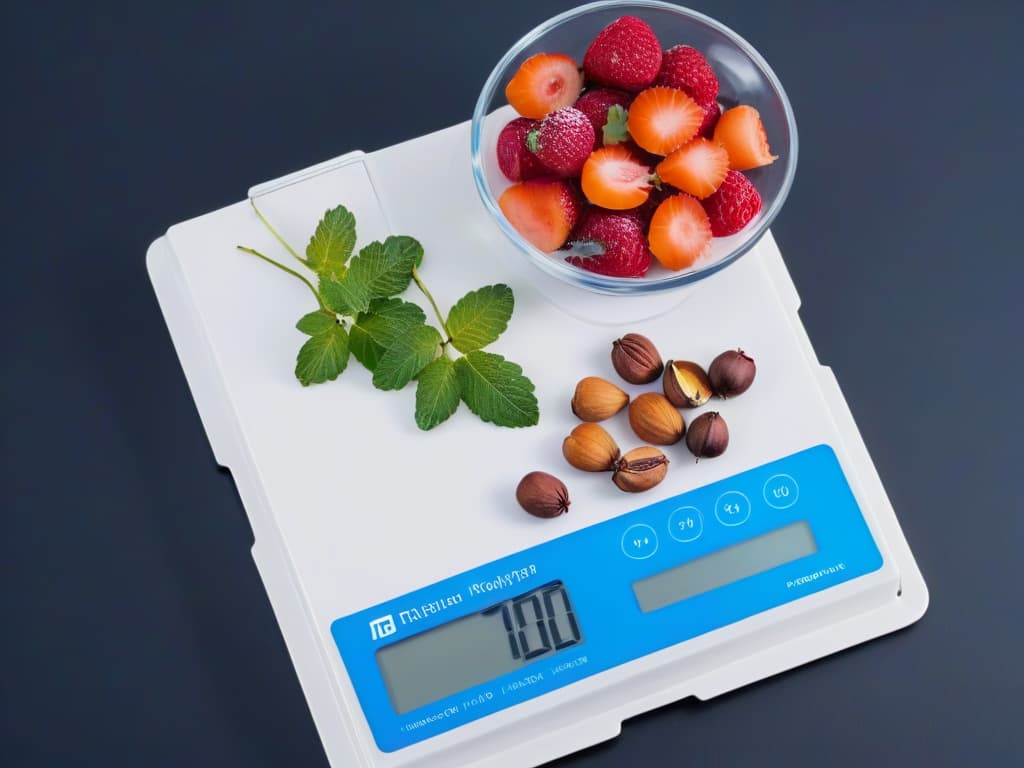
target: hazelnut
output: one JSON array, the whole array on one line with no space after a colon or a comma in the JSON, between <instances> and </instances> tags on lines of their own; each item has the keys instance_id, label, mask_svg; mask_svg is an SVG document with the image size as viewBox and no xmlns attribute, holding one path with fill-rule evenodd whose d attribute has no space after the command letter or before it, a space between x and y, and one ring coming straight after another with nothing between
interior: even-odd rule
<instances>
[{"instance_id":1,"label":"hazelnut","mask_svg":"<svg viewBox=\"0 0 1024 768\"><path fill-rule=\"evenodd\" d=\"M628 333L619 339L613 341L611 359L613 366L620 376L626 381L633 384L644 384L654 381L662 373L663 365L661 357L653 343L645 336L633 333Z\"/></svg>"},{"instance_id":2,"label":"hazelnut","mask_svg":"<svg viewBox=\"0 0 1024 768\"><path fill-rule=\"evenodd\" d=\"M725 452L729 441L729 431L725 421L718 412L706 412L697 417L691 424L686 435L686 446L698 458L711 458L719 456Z\"/></svg>"},{"instance_id":3,"label":"hazelnut","mask_svg":"<svg viewBox=\"0 0 1024 768\"><path fill-rule=\"evenodd\" d=\"M593 376L584 378L577 384L571 405L573 413L584 422L595 422L602 421L619 412L629 401L629 395L616 385L602 378Z\"/></svg>"},{"instance_id":4,"label":"hazelnut","mask_svg":"<svg viewBox=\"0 0 1024 768\"><path fill-rule=\"evenodd\" d=\"M657 393L644 393L635 398L629 408L629 421L632 428L641 440L660 445L669 445L677 443L683 436L685 429L685 423L680 413L664 395Z\"/></svg>"},{"instance_id":5,"label":"hazelnut","mask_svg":"<svg viewBox=\"0 0 1024 768\"><path fill-rule=\"evenodd\" d=\"M663 383L664 392L669 401L678 408L693 408L701 406L708 402L713 393L712 387L708 375L700 365L689 361L669 361L665 368Z\"/></svg>"},{"instance_id":6,"label":"hazelnut","mask_svg":"<svg viewBox=\"0 0 1024 768\"><path fill-rule=\"evenodd\" d=\"M524 476L518 485L516 491L516 499L526 512L534 516L544 518L553 518L567 512L570 502L566 487L559 479L547 473L539 471L533 471Z\"/></svg>"},{"instance_id":7,"label":"hazelnut","mask_svg":"<svg viewBox=\"0 0 1024 768\"><path fill-rule=\"evenodd\" d=\"M665 477L667 473L668 458L659 450L651 446L642 446L626 453L619 461L612 478L616 486L625 492L643 492L658 485Z\"/></svg>"},{"instance_id":8,"label":"hazelnut","mask_svg":"<svg viewBox=\"0 0 1024 768\"><path fill-rule=\"evenodd\" d=\"M756 366L753 359L745 354L742 349L723 352L714 359L708 371L709 379L716 394L724 398L741 394L751 386L756 374Z\"/></svg>"},{"instance_id":9,"label":"hazelnut","mask_svg":"<svg viewBox=\"0 0 1024 768\"><path fill-rule=\"evenodd\" d=\"M584 471L597 472L614 470L621 451L612 437L601 426L591 423L583 423L574 428L563 442L563 455L572 466Z\"/></svg>"}]
</instances>

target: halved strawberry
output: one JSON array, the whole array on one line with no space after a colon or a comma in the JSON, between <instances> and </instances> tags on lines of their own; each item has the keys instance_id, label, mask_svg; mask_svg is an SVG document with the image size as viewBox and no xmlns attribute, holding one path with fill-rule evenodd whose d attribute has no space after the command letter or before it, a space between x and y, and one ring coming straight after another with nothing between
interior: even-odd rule
<instances>
[{"instance_id":1,"label":"halved strawberry","mask_svg":"<svg viewBox=\"0 0 1024 768\"><path fill-rule=\"evenodd\" d=\"M628 130L634 141L645 150L660 155L668 154L695 136L704 118L704 110L689 96L680 90L666 86L655 86L639 93L630 107L628 118Z\"/></svg>"},{"instance_id":2,"label":"halved strawberry","mask_svg":"<svg viewBox=\"0 0 1024 768\"><path fill-rule=\"evenodd\" d=\"M626 147L619 145L611 145L593 152L583 166L581 180L583 193L590 202L604 208L614 210L625 210L637 207L647 201L651 188L651 169L641 161Z\"/></svg>"},{"instance_id":3,"label":"halved strawberry","mask_svg":"<svg viewBox=\"0 0 1024 768\"><path fill-rule=\"evenodd\" d=\"M561 54L537 54L525 60L507 85L505 95L510 105L522 116L539 120L555 110L572 105L578 98L583 86L583 77L578 65L571 57Z\"/></svg>"},{"instance_id":4,"label":"halved strawberry","mask_svg":"<svg viewBox=\"0 0 1024 768\"><path fill-rule=\"evenodd\" d=\"M523 238L544 252L554 251L563 246L578 219L582 205L577 190L566 180L535 179L511 185L500 197L498 203L504 215Z\"/></svg>"},{"instance_id":5,"label":"halved strawberry","mask_svg":"<svg viewBox=\"0 0 1024 768\"><path fill-rule=\"evenodd\" d=\"M661 264L670 270L679 270L690 266L709 251L712 239L711 226L706 211L696 199L686 194L679 194L664 200L652 217L648 233L648 239L651 251Z\"/></svg>"},{"instance_id":6,"label":"halved strawberry","mask_svg":"<svg viewBox=\"0 0 1024 768\"><path fill-rule=\"evenodd\" d=\"M722 183L729 171L729 155L723 147L699 136L673 152L657 165L656 172L661 179L698 198L703 199L714 193Z\"/></svg>"},{"instance_id":7,"label":"halved strawberry","mask_svg":"<svg viewBox=\"0 0 1024 768\"><path fill-rule=\"evenodd\" d=\"M741 105L725 111L719 119L714 131L714 141L724 147L730 156L730 169L740 171L771 164L778 158L770 152L765 130L758 111L751 106Z\"/></svg>"}]
</instances>

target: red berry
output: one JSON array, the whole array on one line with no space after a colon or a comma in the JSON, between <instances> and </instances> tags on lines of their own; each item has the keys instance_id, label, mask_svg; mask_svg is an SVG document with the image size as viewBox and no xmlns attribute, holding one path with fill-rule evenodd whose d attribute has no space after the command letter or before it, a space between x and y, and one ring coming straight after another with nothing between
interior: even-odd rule
<instances>
[{"instance_id":1,"label":"red berry","mask_svg":"<svg viewBox=\"0 0 1024 768\"><path fill-rule=\"evenodd\" d=\"M664 52L660 69L654 83L673 87L684 91L703 107L716 102L719 91L719 83L713 70L703 55L695 48L685 45L678 45Z\"/></svg>"},{"instance_id":2,"label":"red berry","mask_svg":"<svg viewBox=\"0 0 1024 768\"><path fill-rule=\"evenodd\" d=\"M634 96L624 91L607 88L593 88L582 94L574 106L588 117L594 129L595 135L595 149L604 146L604 128L609 120L609 109L614 106L619 106L627 110Z\"/></svg>"},{"instance_id":3,"label":"red berry","mask_svg":"<svg viewBox=\"0 0 1024 768\"><path fill-rule=\"evenodd\" d=\"M546 173L544 167L526 145L526 135L537 127L537 122L526 118L516 118L508 123L502 130L498 137L496 150L499 167L504 175L512 181L519 181L537 177Z\"/></svg>"},{"instance_id":4,"label":"red berry","mask_svg":"<svg viewBox=\"0 0 1024 768\"><path fill-rule=\"evenodd\" d=\"M521 236L540 250L550 253L563 245L579 218L581 203L579 192L569 181L553 179L536 179L511 185L500 197L498 203L504 215Z\"/></svg>"},{"instance_id":5,"label":"red berry","mask_svg":"<svg viewBox=\"0 0 1024 768\"><path fill-rule=\"evenodd\" d=\"M588 271L616 277L642 277L650 266L652 256L647 244L643 229L635 217L627 214L611 212L591 206L584 214L572 237L573 245L580 248L599 248L602 252L594 255L566 257L566 261Z\"/></svg>"},{"instance_id":6,"label":"red berry","mask_svg":"<svg viewBox=\"0 0 1024 768\"><path fill-rule=\"evenodd\" d=\"M754 186L741 172L731 170L716 192L701 202L710 220L712 234L717 237L734 234L744 228L762 208L762 199Z\"/></svg>"},{"instance_id":7,"label":"red berry","mask_svg":"<svg viewBox=\"0 0 1024 768\"><path fill-rule=\"evenodd\" d=\"M639 91L652 83L659 72L662 60L661 45L652 29L644 21L632 16L624 16L611 23L599 33L586 52L583 64L587 78L596 83L633 92Z\"/></svg>"},{"instance_id":8,"label":"red berry","mask_svg":"<svg viewBox=\"0 0 1024 768\"><path fill-rule=\"evenodd\" d=\"M704 114L703 121L698 130L698 135L707 138L712 138L716 126L722 113L719 105L716 101L703 106Z\"/></svg>"},{"instance_id":9,"label":"red berry","mask_svg":"<svg viewBox=\"0 0 1024 768\"><path fill-rule=\"evenodd\" d=\"M574 176L580 173L593 148L595 139L593 126L585 114L579 110L572 107L566 107L550 114L541 121L535 130L530 132L526 140L527 146L548 170L560 176Z\"/></svg>"}]
</instances>

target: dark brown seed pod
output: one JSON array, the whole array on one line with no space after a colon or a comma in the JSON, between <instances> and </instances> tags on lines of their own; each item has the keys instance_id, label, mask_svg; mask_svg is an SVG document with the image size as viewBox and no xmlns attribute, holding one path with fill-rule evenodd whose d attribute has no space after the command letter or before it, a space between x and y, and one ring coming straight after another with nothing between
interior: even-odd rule
<instances>
[{"instance_id":1,"label":"dark brown seed pod","mask_svg":"<svg viewBox=\"0 0 1024 768\"><path fill-rule=\"evenodd\" d=\"M524 510L530 514L542 518L551 518L556 517L567 512L571 502L565 485L557 478L547 473L540 471L533 471L524 476L518 485L516 491L517 500Z\"/></svg>"},{"instance_id":2,"label":"dark brown seed pod","mask_svg":"<svg viewBox=\"0 0 1024 768\"><path fill-rule=\"evenodd\" d=\"M693 408L701 406L708 402L713 393L712 386L708 375L700 365L689 361L674 361L670 360L666 366L663 379L663 389L666 396L673 405L680 408Z\"/></svg>"},{"instance_id":3,"label":"dark brown seed pod","mask_svg":"<svg viewBox=\"0 0 1024 768\"><path fill-rule=\"evenodd\" d=\"M723 352L714 359L708 371L708 375L715 394L721 397L725 398L741 394L749 388L753 382L756 374L756 366L753 359L740 349Z\"/></svg>"},{"instance_id":4,"label":"dark brown seed pod","mask_svg":"<svg viewBox=\"0 0 1024 768\"><path fill-rule=\"evenodd\" d=\"M612 477L613 482L621 490L634 493L649 490L661 482L666 477L669 460L660 450L651 446L643 446L629 451L622 456Z\"/></svg>"},{"instance_id":5,"label":"dark brown seed pod","mask_svg":"<svg viewBox=\"0 0 1024 768\"><path fill-rule=\"evenodd\" d=\"M625 381L635 384L645 384L653 381L661 375L664 366L660 355L651 340L641 334L628 333L612 343L611 360L614 368Z\"/></svg>"},{"instance_id":6,"label":"dark brown seed pod","mask_svg":"<svg viewBox=\"0 0 1024 768\"><path fill-rule=\"evenodd\" d=\"M729 438L729 431L725 421L718 412L705 412L692 421L686 434L685 441L688 449L698 458L711 458L719 456L724 453L728 446Z\"/></svg>"}]
</instances>

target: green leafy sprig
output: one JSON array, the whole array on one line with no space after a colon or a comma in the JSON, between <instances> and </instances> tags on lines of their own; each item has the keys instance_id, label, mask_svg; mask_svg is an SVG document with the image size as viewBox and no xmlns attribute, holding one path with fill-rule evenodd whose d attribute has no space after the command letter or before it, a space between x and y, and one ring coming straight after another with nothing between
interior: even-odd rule
<instances>
[{"instance_id":1,"label":"green leafy sprig","mask_svg":"<svg viewBox=\"0 0 1024 768\"><path fill-rule=\"evenodd\" d=\"M373 386L383 390L399 390L416 380L415 417L418 427L426 431L447 420L463 401L482 420L506 427L522 427L536 424L540 415L533 384L518 365L497 354L483 350L506 330L515 305L512 289L504 284L490 285L467 293L452 307L445 319L419 273L424 251L417 239L396 235L367 244L353 257L357 230L353 214L342 205L327 211L319 222L302 257L278 233L250 199L255 214L284 248L315 276L316 284L304 275L251 248L238 246L239 250L262 259L303 282L313 294L319 307L300 318L295 327L308 338L298 352L294 374L304 386L336 379L346 368L351 354L372 373ZM397 297L414 282L429 302L441 330L430 325L421 306Z\"/></svg>"}]
</instances>

